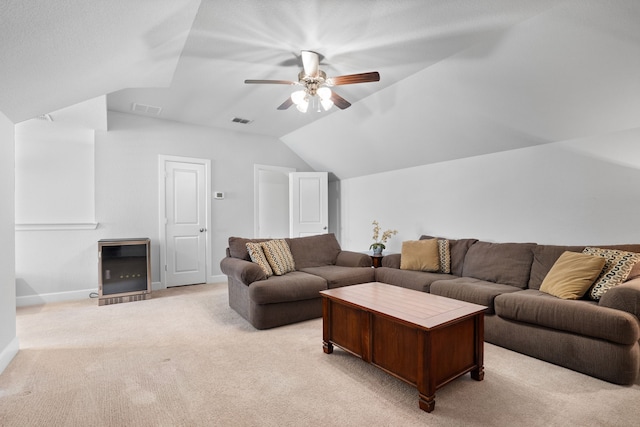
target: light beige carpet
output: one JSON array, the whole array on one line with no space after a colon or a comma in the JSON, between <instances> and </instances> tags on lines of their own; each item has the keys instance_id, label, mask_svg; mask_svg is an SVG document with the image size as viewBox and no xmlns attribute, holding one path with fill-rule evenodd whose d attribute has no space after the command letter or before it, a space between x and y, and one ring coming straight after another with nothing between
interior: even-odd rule
<instances>
[{"instance_id":1,"label":"light beige carpet","mask_svg":"<svg viewBox=\"0 0 640 427\"><path fill-rule=\"evenodd\" d=\"M620 387L489 344L485 345L485 381L476 382L467 374L436 392L436 410L430 414L419 410L417 390L337 348L331 356L322 352L322 319L258 332L228 307L226 283L183 287L154 292L151 300L99 307L94 299L18 309L18 333L21 350L0 377L0 426L422 426L545 426L590 425L636 426L640 421L640 386Z\"/></svg>"}]
</instances>

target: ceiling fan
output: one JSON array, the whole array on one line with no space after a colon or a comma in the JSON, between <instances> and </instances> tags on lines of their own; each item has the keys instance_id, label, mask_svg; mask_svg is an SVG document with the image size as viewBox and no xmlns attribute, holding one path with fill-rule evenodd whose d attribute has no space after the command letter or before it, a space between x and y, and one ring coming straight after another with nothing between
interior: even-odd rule
<instances>
[{"instance_id":1,"label":"ceiling fan","mask_svg":"<svg viewBox=\"0 0 640 427\"><path fill-rule=\"evenodd\" d=\"M286 110L294 104L300 112L306 112L309 106L310 101L314 100L316 96L320 99L320 104L325 111L329 109L334 105L341 109L346 109L352 104L330 89L331 87L341 85L380 81L380 76L378 72L370 72L331 77L327 78L326 73L319 68L320 56L317 52L302 50L301 55L303 69L298 75L298 81L282 80L245 80L245 84L278 84L303 86L303 89L294 92L276 109L281 110Z\"/></svg>"}]
</instances>

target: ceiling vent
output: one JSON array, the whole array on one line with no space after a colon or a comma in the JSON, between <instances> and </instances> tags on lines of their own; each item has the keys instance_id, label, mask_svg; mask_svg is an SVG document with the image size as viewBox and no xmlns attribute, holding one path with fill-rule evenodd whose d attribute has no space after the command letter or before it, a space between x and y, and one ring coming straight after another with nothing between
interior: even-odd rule
<instances>
[{"instance_id":1,"label":"ceiling vent","mask_svg":"<svg viewBox=\"0 0 640 427\"><path fill-rule=\"evenodd\" d=\"M238 117L234 117L233 119L232 117L232 122L237 123L244 124L248 124L252 122L252 120L240 118Z\"/></svg>"},{"instance_id":2,"label":"ceiling vent","mask_svg":"<svg viewBox=\"0 0 640 427\"><path fill-rule=\"evenodd\" d=\"M159 116L162 110L162 107L148 105L136 103L132 103L132 111L138 113L146 114L148 115Z\"/></svg>"}]
</instances>

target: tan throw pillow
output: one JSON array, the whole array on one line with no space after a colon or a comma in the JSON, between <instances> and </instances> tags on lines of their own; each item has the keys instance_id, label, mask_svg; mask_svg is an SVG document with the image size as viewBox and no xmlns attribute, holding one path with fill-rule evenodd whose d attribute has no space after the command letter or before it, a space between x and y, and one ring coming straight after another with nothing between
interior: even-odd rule
<instances>
[{"instance_id":1,"label":"tan throw pillow","mask_svg":"<svg viewBox=\"0 0 640 427\"><path fill-rule=\"evenodd\" d=\"M273 271L266 258L264 252L260 243L250 242L246 243L246 247L252 262L253 262L259 265L266 275L267 278L273 275Z\"/></svg>"},{"instance_id":2,"label":"tan throw pillow","mask_svg":"<svg viewBox=\"0 0 640 427\"><path fill-rule=\"evenodd\" d=\"M289 247L286 241L282 239L277 240L272 240L260 243L264 252L266 258L275 275L279 276L295 270L295 263Z\"/></svg>"},{"instance_id":3,"label":"tan throw pillow","mask_svg":"<svg viewBox=\"0 0 640 427\"><path fill-rule=\"evenodd\" d=\"M421 271L436 272L440 269L440 265L439 248L437 239L427 239L429 240L404 241L402 245L400 269Z\"/></svg>"},{"instance_id":4,"label":"tan throw pillow","mask_svg":"<svg viewBox=\"0 0 640 427\"><path fill-rule=\"evenodd\" d=\"M449 240L445 239L438 239L439 257L440 265L439 272L449 274L451 273L451 264L450 247Z\"/></svg>"},{"instance_id":5,"label":"tan throw pillow","mask_svg":"<svg viewBox=\"0 0 640 427\"><path fill-rule=\"evenodd\" d=\"M631 252L613 249L605 249L590 247L585 247L583 253L604 258L606 262L603 270L589 291L589 297L594 300L598 301L607 290L620 284L626 280L635 264L640 260L640 254Z\"/></svg>"},{"instance_id":6,"label":"tan throw pillow","mask_svg":"<svg viewBox=\"0 0 640 427\"><path fill-rule=\"evenodd\" d=\"M557 260L544 278L539 290L563 299L578 299L582 297L592 285L603 269L605 263L605 259L600 257L596 257L582 253L565 251Z\"/></svg>"}]
</instances>

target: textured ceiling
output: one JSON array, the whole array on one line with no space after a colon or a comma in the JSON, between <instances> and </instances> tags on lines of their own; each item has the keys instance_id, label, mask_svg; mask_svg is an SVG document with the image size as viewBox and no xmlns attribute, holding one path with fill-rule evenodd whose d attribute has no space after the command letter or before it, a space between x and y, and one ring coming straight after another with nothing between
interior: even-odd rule
<instances>
[{"instance_id":1,"label":"textured ceiling","mask_svg":"<svg viewBox=\"0 0 640 427\"><path fill-rule=\"evenodd\" d=\"M605 2L598 0L357 0L343 1L179 0L131 1L69 0L62 2L11 0L0 2L0 111L15 122L63 109L68 118L70 106L107 95L108 109L131 113L133 103L161 107L158 118L280 138L316 169L329 171L343 178L640 127L640 2L636 0ZM275 110L294 89L284 85L244 85L244 78L295 80L300 67L297 55L306 48L323 54L321 68L331 76L379 70L381 82L335 87L336 91L353 104L352 108L319 113ZM85 108L104 109L104 101L84 103ZM252 120L246 125L230 122L234 116Z\"/></svg>"}]
</instances>

